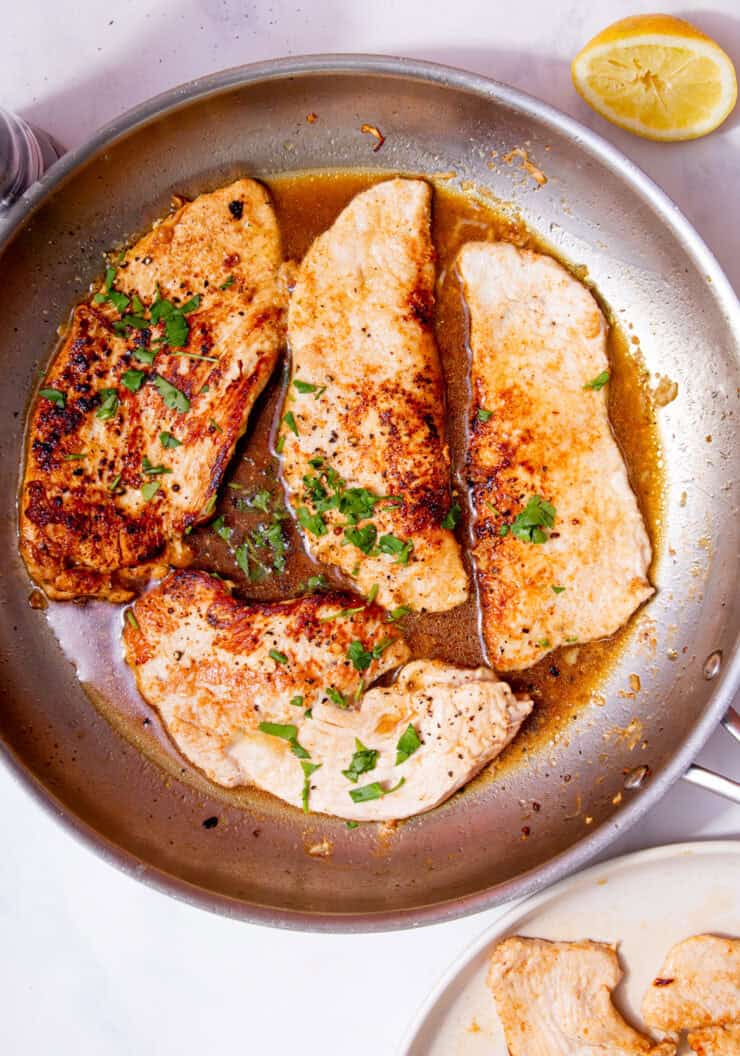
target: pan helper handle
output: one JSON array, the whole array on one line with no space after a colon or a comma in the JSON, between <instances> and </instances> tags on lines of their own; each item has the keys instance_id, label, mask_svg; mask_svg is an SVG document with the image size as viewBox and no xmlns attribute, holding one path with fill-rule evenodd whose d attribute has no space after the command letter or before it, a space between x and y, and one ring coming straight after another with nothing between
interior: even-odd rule
<instances>
[{"instance_id":1,"label":"pan helper handle","mask_svg":"<svg viewBox=\"0 0 740 1056\"><path fill-rule=\"evenodd\" d=\"M720 795L740 806L740 782L716 773L694 763L683 776L687 781ZM740 742L740 714L731 706L722 721L726 730Z\"/></svg>"}]
</instances>

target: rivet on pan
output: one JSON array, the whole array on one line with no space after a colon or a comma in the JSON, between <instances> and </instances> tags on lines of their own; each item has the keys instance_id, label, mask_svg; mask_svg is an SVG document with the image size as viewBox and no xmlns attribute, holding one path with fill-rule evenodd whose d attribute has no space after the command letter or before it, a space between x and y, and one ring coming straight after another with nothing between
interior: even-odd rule
<instances>
[{"instance_id":1,"label":"rivet on pan","mask_svg":"<svg viewBox=\"0 0 740 1056\"><path fill-rule=\"evenodd\" d=\"M624 782L625 789L637 789L641 787L650 773L649 766L642 765L630 771L626 776Z\"/></svg>"},{"instance_id":2,"label":"rivet on pan","mask_svg":"<svg viewBox=\"0 0 740 1056\"><path fill-rule=\"evenodd\" d=\"M722 654L719 649L710 655L705 662L703 672L705 679L710 680L714 679L720 671L722 660Z\"/></svg>"}]
</instances>

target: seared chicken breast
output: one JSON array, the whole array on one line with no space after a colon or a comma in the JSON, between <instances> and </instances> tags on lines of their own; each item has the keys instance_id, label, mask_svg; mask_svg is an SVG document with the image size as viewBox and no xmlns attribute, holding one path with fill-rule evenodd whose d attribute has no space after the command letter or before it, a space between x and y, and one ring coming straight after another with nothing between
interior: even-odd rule
<instances>
[{"instance_id":1,"label":"seared chicken breast","mask_svg":"<svg viewBox=\"0 0 740 1056\"><path fill-rule=\"evenodd\" d=\"M472 404L470 414L468 469L475 515L473 548L482 610L482 624L491 664L499 670L526 668L563 643L584 642L614 633L653 591L647 577L652 548L609 422L605 387L608 381L605 320L591 293L551 257L501 243L468 243L459 253L458 268L470 317Z\"/></svg>"},{"instance_id":2,"label":"seared chicken breast","mask_svg":"<svg viewBox=\"0 0 740 1056\"><path fill-rule=\"evenodd\" d=\"M516 936L499 943L492 956L488 978L511 1056L660 1056L675 1056L676 1046L671 1042L655 1043L629 1026L612 1004L611 994L621 980L622 972L613 946L595 942L553 942Z\"/></svg>"},{"instance_id":3,"label":"seared chicken breast","mask_svg":"<svg viewBox=\"0 0 740 1056\"><path fill-rule=\"evenodd\" d=\"M643 999L642 1013L647 1025L666 1032L691 1031L690 1041L696 1052L740 1054L740 939L732 939L711 935L697 935L680 942L670 950L656 978Z\"/></svg>"},{"instance_id":4,"label":"seared chicken breast","mask_svg":"<svg viewBox=\"0 0 740 1056\"><path fill-rule=\"evenodd\" d=\"M222 476L255 401L273 369L284 336L285 294L280 283L281 245L276 219L265 188L246 178L182 206L126 252L89 304L79 306L31 410L27 458L20 505L21 550L30 574L52 599L98 596L121 602L156 570L188 561L181 536L209 514Z\"/></svg>"},{"instance_id":5,"label":"seared chicken breast","mask_svg":"<svg viewBox=\"0 0 740 1056\"><path fill-rule=\"evenodd\" d=\"M363 594L378 586L378 601L390 609L402 605L421 611L443 611L462 603L467 597L467 581L457 541L450 527L450 464L445 432L445 397L438 354L431 326L435 269L430 230L431 189L424 180L392 179L356 195L328 231L316 239L301 264L289 307L289 339L292 367L280 437L285 482L311 554L351 575Z\"/></svg>"},{"instance_id":6,"label":"seared chicken breast","mask_svg":"<svg viewBox=\"0 0 740 1056\"><path fill-rule=\"evenodd\" d=\"M125 652L144 698L157 708L170 735L181 751L213 780L225 786L255 785L294 805L355 820L397 819L429 809L442 801L499 752L514 735L533 704L528 698L518 698L488 670L467 671L427 660L406 665L393 686L364 691L364 687L407 658L408 649L382 609L347 595L317 595L274 604L247 604L235 600L221 582L202 572L181 570L135 602L124 630Z\"/></svg>"}]
</instances>

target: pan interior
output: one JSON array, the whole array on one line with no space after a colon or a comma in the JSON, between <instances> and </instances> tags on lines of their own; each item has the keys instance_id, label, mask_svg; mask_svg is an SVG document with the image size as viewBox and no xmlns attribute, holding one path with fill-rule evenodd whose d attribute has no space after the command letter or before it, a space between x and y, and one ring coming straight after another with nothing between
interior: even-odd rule
<instances>
[{"instance_id":1,"label":"pan interior","mask_svg":"<svg viewBox=\"0 0 740 1056\"><path fill-rule=\"evenodd\" d=\"M489 902L515 894L511 882L601 829L605 840L633 799L644 794L708 710L711 685L703 676L704 660L719 647L728 656L732 646L736 548L727 481L734 450L731 412L737 377L736 348L727 319L728 306L689 246L616 171L553 124L502 98L391 73L321 73L224 90L157 119L100 152L57 188L14 239L0 262L6 307L0 325L6 380L2 390L3 539L8 557L3 584L4 696L0 732L10 752L68 814L101 835L124 865L140 862L176 890L242 915L318 926L389 925L453 901L468 909L484 891ZM86 696L43 614L27 604L31 587L16 555L14 500L26 399L55 342L54 328L101 270L103 252L165 213L172 192L194 195L246 173L272 181L275 173L327 169L430 174L443 195L461 194L490 216L484 194L516 206L512 232L533 230L557 253L582 269L609 306L621 340L634 384L653 392L662 453L630 466L661 556L652 572L660 594L636 620L602 678L599 693L562 708L544 734L523 740L493 781L485 780L431 814L394 828L370 826L351 831L334 819L299 817L268 798L252 795L234 801L191 775L174 755L165 770L135 743L131 725L110 723ZM100 702L109 701L121 668L101 653L80 677L94 679ZM111 638L121 615L102 605L72 610L66 635L85 625L91 608ZM644 790L624 789L625 776L639 767L651 768ZM381 152L359 128L370 122L387 136ZM666 474L663 507L655 501ZM650 419L651 399L640 404ZM272 182L279 202L281 179Z\"/></svg>"}]
</instances>

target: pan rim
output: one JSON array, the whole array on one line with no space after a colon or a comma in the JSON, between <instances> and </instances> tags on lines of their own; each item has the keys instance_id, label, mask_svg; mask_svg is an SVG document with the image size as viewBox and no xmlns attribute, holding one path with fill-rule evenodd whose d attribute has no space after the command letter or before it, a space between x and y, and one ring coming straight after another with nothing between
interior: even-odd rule
<instances>
[{"instance_id":1,"label":"pan rim","mask_svg":"<svg viewBox=\"0 0 740 1056\"><path fill-rule=\"evenodd\" d=\"M317 54L272 60L234 67L176 86L124 112L54 164L45 176L24 194L0 223L0 254L46 200L71 177L103 151L136 130L209 97L252 84L322 74L401 77L473 94L501 103L564 131L584 150L614 172L653 208L711 280L727 318L728 329L740 339L740 306L731 285L713 254L677 206L644 172L604 138L548 104L491 78L431 62L378 55ZM132 853L113 843L61 803L1 741L0 758L10 773L44 809L81 842L126 873L175 898L234 919L295 930L327 932L379 932L451 921L536 892L576 871L640 819L684 773L716 727L740 686L740 652L736 644L703 715L663 769L621 813L563 851L503 884L460 897L413 908L366 913L338 914L285 909L245 902L200 887L146 863Z\"/></svg>"}]
</instances>

